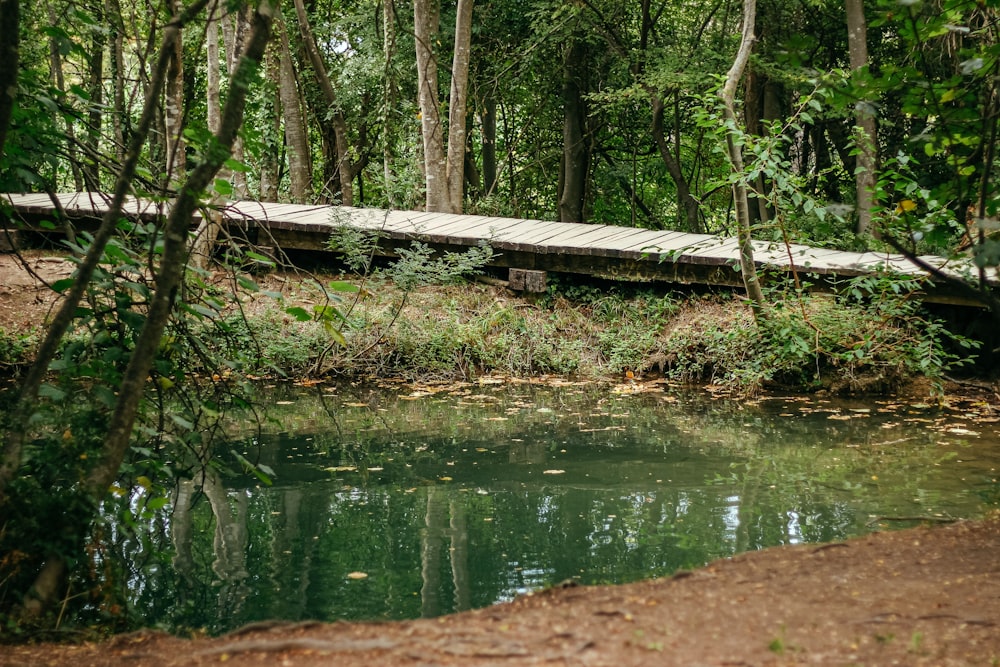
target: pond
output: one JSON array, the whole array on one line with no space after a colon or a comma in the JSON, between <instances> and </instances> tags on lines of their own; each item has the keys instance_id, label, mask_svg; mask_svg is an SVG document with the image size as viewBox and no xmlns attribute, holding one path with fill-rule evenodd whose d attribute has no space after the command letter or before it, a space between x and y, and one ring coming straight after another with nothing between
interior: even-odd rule
<instances>
[{"instance_id":1,"label":"pond","mask_svg":"<svg viewBox=\"0 0 1000 667\"><path fill-rule=\"evenodd\" d=\"M950 410L919 403L884 401L847 402L807 397L772 397L752 402L724 400L659 384L594 385L483 382L416 389L318 388L277 393L269 401L282 431L234 439L224 447L232 471L182 483L169 513L148 524L144 541L117 530L114 549L130 566L131 612L138 622L174 629L199 628L217 634L259 619L381 620L431 616L488 605L570 579L582 584L619 583L664 576L742 551L793 543L839 540L877 530L914 525L914 521L977 517L999 504L1000 449L994 417L971 403ZM260 463L274 474L270 487L239 471L238 455Z\"/></svg>"}]
</instances>

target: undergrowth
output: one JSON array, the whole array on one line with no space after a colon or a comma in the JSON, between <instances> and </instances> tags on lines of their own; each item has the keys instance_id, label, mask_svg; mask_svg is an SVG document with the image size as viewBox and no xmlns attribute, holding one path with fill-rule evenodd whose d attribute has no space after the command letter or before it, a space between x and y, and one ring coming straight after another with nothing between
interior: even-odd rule
<instances>
[{"instance_id":1,"label":"undergrowth","mask_svg":"<svg viewBox=\"0 0 1000 667\"><path fill-rule=\"evenodd\" d=\"M334 344L326 322L289 315L289 303L314 304L324 296L308 282L296 284L286 300L255 299L243 311L226 313L212 334L214 343L242 351L236 373L279 378L349 378L467 379L488 374L523 376L548 374L595 378L660 375L677 382L718 384L735 394L750 395L768 387L853 393L890 391L919 376L937 380L962 360L947 350L965 347L972 354L974 344L949 334L942 325L922 315L919 302L907 296L916 286L883 276L852 283L838 295L771 294L768 315L759 328L738 295L695 296L627 288L606 289L557 283L539 298L523 299L500 287L470 282L448 285L399 286L384 276L367 279L365 297L345 306L340 330L345 344ZM31 349L29 337L0 333L0 365L23 364Z\"/></svg>"},{"instance_id":2,"label":"undergrowth","mask_svg":"<svg viewBox=\"0 0 1000 667\"><path fill-rule=\"evenodd\" d=\"M718 384L736 394L749 395L769 387L854 393L891 391L919 375L935 381L961 360L945 349L946 340L972 349L972 343L950 335L941 325L921 315L919 303L897 290L854 284L839 295L773 295L767 318L758 328L740 297L727 295L688 296L644 290L618 291L557 287L537 300L522 299L499 287L473 283L456 286L427 286L404 291L389 282L381 282L348 312L343 330L347 345L330 347L327 336L315 322L296 322L276 307L253 313L244 336L262 351L258 372L278 369L287 376L403 377L407 379L468 379L487 374L523 376L548 374L612 378L659 375L678 382Z\"/></svg>"}]
</instances>

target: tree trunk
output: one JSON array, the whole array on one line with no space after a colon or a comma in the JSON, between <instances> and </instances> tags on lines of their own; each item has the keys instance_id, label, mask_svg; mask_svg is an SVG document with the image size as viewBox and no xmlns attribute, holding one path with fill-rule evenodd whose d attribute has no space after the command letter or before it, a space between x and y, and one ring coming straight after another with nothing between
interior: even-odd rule
<instances>
[{"instance_id":1,"label":"tree trunk","mask_svg":"<svg viewBox=\"0 0 1000 667\"><path fill-rule=\"evenodd\" d=\"M449 104L449 132L446 174L447 178L447 199L449 212L462 214L464 197L466 138L466 120L468 96L468 84L471 44L472 17L474 0L459 0L457 8L451 86Z\"/></svg>"},{"instance_id":2,"label":"tree trunk","mask_svg":"<svg viewBox=\"0 0 1000 667\"><path fill-rule=\"evenodd\" d=\"M165 121L167 153L166 158L166 186L171 191L176 191L178 185L183 182L186 170L186 160L183 136L184 83L183 68L183 35L179 31L175 38L171 55L170 67L167 76L165 99ZM209 128L214 131L212 124L213 117L211 99L215 95L215 113L218 114L218 69L216 63L214 89L211 72L212 66L210 61L209 66ZM171 4L171 13L176 14L180 8L180 0L173 0ZM212 51L211 37L209 37L209 59ZM216 40L215 44L216 56L218 49Z\"/></svg>"},{"instance_id":3,"label":"tree trunk","mask_svg":"<svg viewBox=\"0 0 1000 667\"><path fill-rule=\"evenodd\" d=\"M91 47L88 77L88 92L90 97L88 101L87 131L85 139L88 157L84 162L83 173L86 188L91 191L101 191L99 164L97 158L99 151L103 113L103 76L105 35L103 31L95 31ZM103 13L100 7L95 7L95 14L94 18L99 24L103 19Z\"/></svg>"},{"instance_id":4,"label":"tree trunk","mask_svg":"<svg viewBox=\"0 0 1000 667\"><path fill-rule=\"evenodd\" d=\"M238 11L230 11L226 9L220 16L227 67L226 72L231 82L242 55L250 20L249 5L242 3ZM233 196L237 199L244 199L248 196L246 176L243 171L233 172L225 168L222 172L222 177L232 181L233 189ZM232 159L242 163L244 159L244 150L242 137L237 136L233 145ZM223 0L222 7L229 7Z\"/></svg>"},{"instance_id":5,"label":"tree trunk","mask_svg":"<svg viewBox=\"0 0 1000 667\"><path fill-rule=\"evenodd\" d=\"M75 129L72 121L64 121L64 128L67 154L70 159L70 165L74 186L77 192L84 191L84 184L80 161L79 149L76 143ZM49 37L49 55L50 79L54 87L59 92L61 100L65 100L65 78L59 42L53 35ZM49 23L52 27L59 25L59 19L54 2L48 2L48 15Z\"/></svg>"},{"instance_id":6,"label":"tree trunk","mask_svg":"<svg viewBox=\"0 0 1000 667\"><path fill-rule=\"evenodd\" d=\"M488 92L480 113L482 128L482 176L484 196L489 197L495 193L498 182L496 145L497 135L497 105L495 91L491 88Z\"/></svg>"},{"instance_id":7,"label":"tree trunk","mask_svg":"<svg viewBox=\"0 0 1000 667\"><path fill-rule=\"evenodd\" d=\"M106 493L118 474L130 444L135 420L144 389L180 286L188 258L188 228L198 204L198 199L232 153L233 145L242 122L247 93L253 70L261 61L269 36L273 10L268 0L261 0L255 18L254 28L248 41L245 55L240 61L231 82L219 132L186 181L171 210L164 229L164 247L155 291L150 302L146 320L139 335L122 379L115 408L110 419L101 457L81 487L95 505ZM55 599L52 589L53 570L65 571L64 562L60 556L53 556L47 563L33 589L33 596L25 604L26 611L36 614L44 610L44 605L30 602L49 602Z\"/></svg>"},{"instance_id":8,"label":"tree trunk","mask_svg":"<svg viewBox=\"0 0 1000 667\"><path fill-rule=\"evenodd\" d=\"M337 99L336 93L311 29L303 0L294 0L300 31L305 49L310 59L317 82L324 96L327 106L326 115L331 119L336 137L337 168L340 178L340 198L342 205L353 206L353 179L356 171L351 159L349 134L345 117Z\"/></svg>"},{"instance_id":9,"label":"tree trunk","mask_svg":"<svg viewBox=\"0 0 1000 667\"><path fill-rule=\"evenodd\" d=\"M126 116L125 99L124 23L119 0L107 0L107 14L109 23L113 23L112 56L112 87L113 105L112 114L113 136L115 145L114 152L116 163L121 164L124 160L126 143L123 120Z\"/></svg>"},{"instance_id":10,"label":"tree trunk","mask_svg":"<svg viewBox=\"0 0 1000 667\"><path fill-rule=\"evenodd\" d=\"M125 198L136 175L137 167L153 123L166 76L174 34L205 8L209 0L196 0L166 27L163 41L150 75L142 112L131 138L125 160L118 175L110 204L85 256L77 268L74 282L65 295L59 308L54 315L36 352L34 361L21 384L17 400L8 418L2 458L0 462L0 510L7 503L6 489L20 465L27 423L33 411L41 384L66 332L74 320L76 310L101 259L106 245L116 231Z\"/></svg>"},{"instance_id":11,"label":"tree trunk","mask_svg":"<svg viewBox=\"0 0 1000 667\"><path fill-rule=\"evenodd\" d=\"M855 174L857 203L855 232L861 235L870 233L875 186L877 145L875 118L865 100L859 100L856 109L855 145L857 149ZM863 0L845 0L848 31L848 45L851 69L855 72L868 66L867 31L864 11Z\"/></svg>"},{"instance_id":12,"label":"tree trunk","mask_svg":"<svg viewBox=\"0 0 1000 667\"><path fill-rule=\"evenodd\" d=\"M582 89L583 63L586 57L586 47L580 39L574 39L563 49L563 145L559 199L559 221L564 222L584 222L584 213L587 177L589 170L589 163L586 144L586 121L587 111Z\"/></svg>"},{"instance_id":13,"label":"tree trunk","mask_svg":"<svg viewBox=\"0 0 1000 667\"><path fill-rule=\"evenodd\" d=\"M20 23L19 0L0 0L0 158L4 153L4 147L15 103L19 66L19 45Z\"/></svg>"},{"instance_id":14,"label":"tree trunk","mask_svg":"<svg viewBox=\"0 0 1000 667\"><path fill-rule=\"evenodd\" d=\"M285 127L285 141L287 149L290 184L290 198L293 203L307 203L311 195L312 176L308 137L303 109L303 104L293 63L287 27L278 13L279 23L277 30L279 34L280 54L280 84L279 89Z\"/></svg>"},{"instance_id":15,"label":"tree trunk","mask_svg":"<svg viewBox=\"0 0 1000 667\"><path fill-rule=\"evenodd\" d=\"M652 126L651 131L661 157L671 178L674 182L679 202L684 213L687 229L693 233L703 233L704 229L700 214L700 205L697 199L692 195L689 183L683 172L681 165L671 148L666 139L663 120L665 107L662 98L657 94L652 94Z\"/></svg>"},{"instance_id":16,"label":"tree trunk","mask_svg":"<svg viewBox=\"0 0 1000 667\"><path fill-rule=\"evenodd\" d=\"M210 132L214 134L218 132L221 125L221 84L219 31L224 9L219 0L213 0L207 23L206 42L206 88L206 124ZM210 264L217 238L221 228L222 217L218 210L219 198L214 196L192 242L192 264L197 268L206 269ZM175 132L170 130L169 109L167 114L168 122L168 148L171 144L170 138ZM171 184L183 182L182 174L176 174L171 180ZM170 88L170 77L168 72L167 96L169 106ZM178 124L182 118L180 105L177 112ZM168 174L171 161L171 151L168 150ZM182 129L178 126L175 131L179 140ZM179 36L176 43L182 43Z\"/></svg>"},{"instance_id":17,"label":"tree trunk","mask_svg":"<svg viewBox=\"0 0 1000 667\"><path fill-rule=\"evenodd\" d=\"M390 130L397 125L395 109L399 95L399 88L393 65L396 55L398 42L397 38L396 15L394 0L383 0L383 37L384 73L382 125L383 139L383 174L385 194L389 208L394 208L400 205L395 192L395 175L394 164L396 157L396 134Z\"/></svg>"},{"instance_id":18,"label":"tree trunk","mask_svg":"<svg viewBox=\"0 0 1000 667\"><path fill-rule=\"evenodd\" d=\"M736 89L744 71L754 43L754 28L756 13L756 0L744 0L743 27L740 46L733 64L728 72L724 86L720 93L724 108L724 115L730 127L727 133L727 149L733 172L737 178L734 188L734 197L740 254L740 266L743 280L755 319L759 323L763 315L764 299L755 265L751 235L751 222L741 145L738 135L738 122L735 110L735 99Z\"/></svg>"},{"instance_id":19,"label":"tree trunk","mask_svg":"<svg viewBox=\"0 0 1000 667\"><path fill-rule=\"evenodd\" d=\"M427 211L447 211L447 174L442 125L439 108L437 58L433 49L439 29L439 8L436 0L414 0L414 29L418 83L418 105L421 117L425 190L425 207Z\"/></svg>"},{"instance_id":20,"label":"tree trunk","mask_svg":"<svg viewBox=\"0 0 1000 667\"><path fill-rule=\"evenodd\" d=\"M281 173L280 150L277 143L277 138L282 136L282 111L280 99L280 70L281 58L280 49L276 49L273 41L268 50L265 67L269 91L274 91L273 95L268 93L272 103L268 112L268 122L269 126L268 143L261 157L259 194L261 201L270 202L277 202L280 177Z\"/></svg>"}]
</instances>

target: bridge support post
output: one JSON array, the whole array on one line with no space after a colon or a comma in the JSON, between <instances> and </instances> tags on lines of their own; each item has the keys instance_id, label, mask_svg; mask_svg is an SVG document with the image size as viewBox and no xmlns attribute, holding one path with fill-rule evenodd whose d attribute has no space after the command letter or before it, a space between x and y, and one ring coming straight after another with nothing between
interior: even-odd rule
<instances>
[{"instance_id":1,"label":"bridge support post","mask_svg":"<svg viewBox=\"0 0 1000 667\"><path fill-rule=\"evenodd\" d=\"M547 287L547 272L545 271L510 268L508 279L510 288L516 291L522 291L532 293L541 293L546 291Z\"/></svg>"}]
</instances>

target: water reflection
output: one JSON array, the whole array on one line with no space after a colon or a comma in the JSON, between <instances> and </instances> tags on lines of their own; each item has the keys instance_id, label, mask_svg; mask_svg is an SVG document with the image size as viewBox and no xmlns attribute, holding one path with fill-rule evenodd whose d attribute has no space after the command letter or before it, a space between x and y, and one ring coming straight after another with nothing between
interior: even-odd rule
<instances>
[{"instance_id":1,"label":"water reflection","mask_svg":"<svg viewBox=\"0 0 1000 667\"><path fill-rule=\"evenodd\" d=\"M994 433L949 433L950 416L920 408L907 420L907 406L853 407L792 399L753 406L679 398L665 394L617 395L578 388L550 389L467 388L434 396L328 395L287 397L277 417L289 429L258 440L234 441L239 453L275 469L275 485L264 488L248 475L211 472L180 484L173 499L173 513L150 533L154 551L170 554L169 567L144 567L135 574L133 608L143 622L220 632L259 619L390 619L430 616L487 605L569 578L585 583L616 583L664 575L737 552L781 544L837 540L881 527L878 517L975 516L996 503L998 452ZM118 545L123 558L135 558L133 541Z\"/></svg>"}]
</instances>

